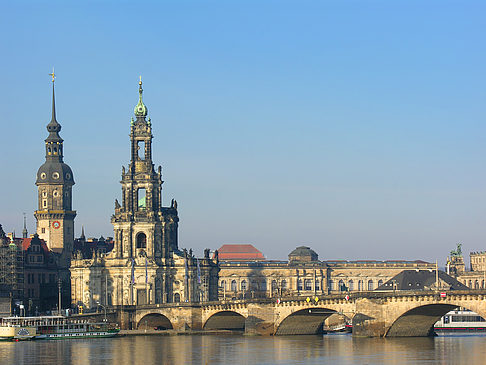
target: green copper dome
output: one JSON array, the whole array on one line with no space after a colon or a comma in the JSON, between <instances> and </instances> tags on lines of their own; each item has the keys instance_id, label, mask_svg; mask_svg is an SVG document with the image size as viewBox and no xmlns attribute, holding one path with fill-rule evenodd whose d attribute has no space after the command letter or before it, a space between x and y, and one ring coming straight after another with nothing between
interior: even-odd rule
<instances>
[{"instance_id":1,"label":"green copper dome","mask_svg":"<svg viewBox=\"0 0 486 365\"><path fill-rule=\"evenodd\" d=\"M137 118L140 117L146 117L148 113L148 109L143 102L142 96L143 92L142 85L141 77L140 76L139 87L139 101L137 105L136 105L134 109L134 113Z\"/></svg>"}]
</instances>

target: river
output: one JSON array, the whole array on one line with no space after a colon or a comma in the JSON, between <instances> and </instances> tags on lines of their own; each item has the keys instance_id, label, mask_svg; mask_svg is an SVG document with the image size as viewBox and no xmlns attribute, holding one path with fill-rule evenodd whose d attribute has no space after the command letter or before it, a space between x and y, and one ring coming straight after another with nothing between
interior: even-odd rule
<instances>
[{"instance_id":1,"label":"river","mask_svg":"<svg viewBox=\"0 0 486 365\"><path fill-rule=\"evenodd\" d=\"M348 335L254 337L234 335L131 336L107 339L63 340L55 340L0 343L0 364L57 365L99 364L108 365L143 364L319 364L481 364L486 363L486 336L445 336L430 338L354 338Z\"/></svg>"}]
</instances>

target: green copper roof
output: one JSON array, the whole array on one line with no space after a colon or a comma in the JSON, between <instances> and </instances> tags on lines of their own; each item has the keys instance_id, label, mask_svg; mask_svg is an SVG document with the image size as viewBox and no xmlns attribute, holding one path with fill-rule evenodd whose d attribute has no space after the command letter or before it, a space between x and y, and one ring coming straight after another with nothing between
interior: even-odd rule
<instances>
[{"instance_id":1,"label":"green copper roof","mask_svg":"<svg viewBox=\"0 0 486 365\"><path fill-rule=\"evenodd\" d=\"M136 117L146 117L148 113L148 109L143 102L142 96L143 92L142 85L141 77L140 76L139 87L139 101L134 110L134 113Z\"/></svg>"}]
</instances>

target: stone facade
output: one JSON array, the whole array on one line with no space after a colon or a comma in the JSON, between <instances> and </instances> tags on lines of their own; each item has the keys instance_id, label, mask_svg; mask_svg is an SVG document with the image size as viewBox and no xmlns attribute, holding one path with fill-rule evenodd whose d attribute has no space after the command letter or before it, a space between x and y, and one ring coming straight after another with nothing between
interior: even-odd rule
<instances>
[{"instance_id":1,"label":"stone facade","mask_svg":"<svg viewBox=\"0 0 486 365\"><path fill-rule=\"evenodd\" d=\"M482 252L471 252L470 255L470 263L471 271L478 272L486 272L486 252L484 251Z\"/></svg>"},{"instance_id":2,"label":"stone facade","mask_svg":"<svg viewBox=\"0 0 486 365\"><path fill-rule=\"evenodd\" d=\"M317 253L308 247L302 246L293 251L289 255L289 261L220 262L219 281L219 300L299 296L311 297L318 295L346 292L367 291L375 290L381 285L402 271L408 269L435 269L435 264L421 261L319 261Z\"/></svg>"},{"instance_id":3,"label":"stone facade","mask_svg":"<svg viewBox=\"0 0 486 365\"><path fill-rule=\"evenodd\" d=\"M207 249L203 258L198 259L192 254L192 250L180 250L178 246L178 204L173 198L170 207L162 206L162 170L160 166L155 170L152 160L152 130L150 117L147 120L147 109L142 99L142 81L139 85L139 101L135 108L136 121L132 119L130 130L131 160L126 170L123 166L121 175L122 194L121 205L116 199L114 214L111 219L114 229L114 246L112 251L106 254L98 250L89 255L80 251L75 251L71 263L72 303L90 308L99 304L111 306L140 305L179 302L203 302L217 299L217 276L218 270L217 259L211 259Z\"/></svg>"}]
</instances>

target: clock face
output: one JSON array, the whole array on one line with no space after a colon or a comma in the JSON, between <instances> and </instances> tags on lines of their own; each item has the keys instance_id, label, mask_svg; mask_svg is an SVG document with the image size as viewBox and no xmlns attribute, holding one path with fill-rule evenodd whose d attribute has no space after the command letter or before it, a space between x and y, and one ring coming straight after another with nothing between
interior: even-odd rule
<instances>
[{"instance_id":1,"label":"clock face","mask_svg":"<svg viewBox=\"0 0 486 365\"><path fill-rule=\"evenodd\" d=\"M60 223L59 221L55 221L52 223L52 227L55 229L59 229L61 224Z\"/></svg>"}]
</instances>

